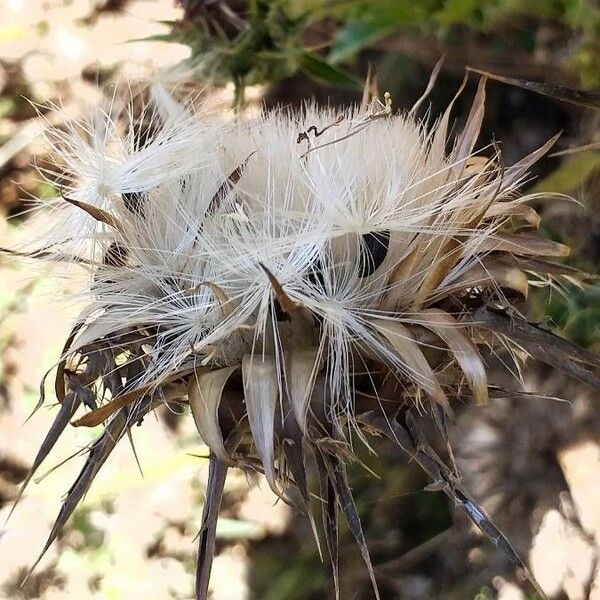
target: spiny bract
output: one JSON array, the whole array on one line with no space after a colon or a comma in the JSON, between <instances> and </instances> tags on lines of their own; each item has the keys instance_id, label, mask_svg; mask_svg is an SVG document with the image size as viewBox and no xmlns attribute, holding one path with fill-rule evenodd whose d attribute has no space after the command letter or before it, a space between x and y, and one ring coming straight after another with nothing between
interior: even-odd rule
<instances>
[{"instance_id":1,"label":"spiny bract","mask_svg":"<svg viewBox=\"0 0 600 600\"><path fill-rule=\"evenodd\" d=\"M342 110L309 106L297 113L280 109L253 119L200 117L156 87L143 111L117 110L117 101L85 122L52 131L57 171L65 183L52 230L32 257L78 264L89 272L88 304L65 344L55 383L60 410L33 466L33 474L82 403L91 410L74 421L75 426L105 424L105 433L90 446L87 464L67 496L46 547L53 541L118 440L149 411L164 403L189 403L198 431L211 450L209 485L200 540L197 597L205 599L214 545L214 530L227 467L238 466L263 471L274 491L283 497L295 486L316 532L304 461L314 455L321 487L319 504L328 551L337 583L337 511L339 506L358 542L376 588L366 546L346 476L345 461L353 456L350 438L379 431L399 443L515 562L523 567L510 545L463 489L457 477L420 437L414 410L431 413L444 435L452 397L469 398L484 404L489 397L486 367L478 348L513 347L510 334L528 352L533 347L505 314L513 302L526 297L530 281L563 276L562 268L541 258L566 256L567 248L537 235L538 215L516 191L531 165L548 150L554 140L513 166L503 167L498 149L489 147L485 157L473 153L484 112L485 80L481 80L466 125L447 152L451 105L430 130L415 118L417 106L408 114L394 115L389 97Z\"/></svg>"}]
</instances>

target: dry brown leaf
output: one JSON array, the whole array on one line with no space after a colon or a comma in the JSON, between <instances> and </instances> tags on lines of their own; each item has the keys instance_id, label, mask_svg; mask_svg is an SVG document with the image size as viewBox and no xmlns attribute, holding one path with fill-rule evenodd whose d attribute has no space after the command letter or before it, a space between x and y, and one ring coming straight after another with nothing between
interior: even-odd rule
<instances>
[{"instance_id":1,"label":"dry brown leaf","mask_svg":"<svg viewBox=\"0 0 600 600\"><path fill-rule=\"evenodd\" d=\"M482 359L476 347L464 332L460 324L449 314L439 309L432 308L423 310L424 319L421 325L435 332L447 345L460 366L471 388L476 404L483 405L488 402L488 388L486 370Z\"/></svg>"},{"instance_id":2,"label":"dry brown leaf","mask_svg":"<svg viewBox=\"0 0 600 600\"><path fill-rule=\"evenodd\" d=\"M507 252L523 256L524 255L560 257L567 257L570 253L569 247L554 241L546 239L534 234L522 233L506 233L487 237L478 242L477 251L479 253L496 251Z\"/></svg>"},{"instance_id":3,"label":"dry brown leaf","mask_svg":"<svg viewBox=\"0 0 600 600\"><path fill-rule=\"evenodd\" d=\"M475 264L467 271L462 275L452 281L440 291L444 295L465 290L474 287L484 287L506 289L513 291L520 295L523 299L527 298L529 287L528 277L523 271L519 269L496 260L492 257L486 257L480 262ZM438 299L434 296L432 300Z\"/></svg>"},{"instance_id":4,"label":"dry brown leaf","mask_svg":"<svg viewBox=\"0 0 600 600\"><path fill-rule=\"evenodd\" d=\"M534 229L538 229L541 221L541 218L535 209L520 202L512 201L506 202L497 202L492 204L485 213L484 218L487 219L506 216L507 217L517 217Z\"/></svg>"},{"instance_id":5,"label":"dry brown leaf","mask_svg":"<svg viewBox=\"0 0 600 600\"><path fill-rule=\"evenodd\" d=\"M425 391L430 398L444 407L449 408L448 400L439 383L432 369L411 333L405 326L396 321L380 319L372 319L371 324L392 346L407 368L403 374Z\"/></svg>"}]
</instances>

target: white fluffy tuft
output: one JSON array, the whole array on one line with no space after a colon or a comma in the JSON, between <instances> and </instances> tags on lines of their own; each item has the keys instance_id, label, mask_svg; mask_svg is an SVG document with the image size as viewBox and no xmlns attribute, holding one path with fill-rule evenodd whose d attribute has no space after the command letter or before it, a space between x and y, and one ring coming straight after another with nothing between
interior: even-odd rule
<instances>
[{"instance_id":1,"label":"white fluffy tuft","mask_svg":"<svg viewBox=\"0 0 600 600\"><path fill-rule=\"evenodd\" d=\"M90 288L92 308L98 315L77 339L77 347L130 329L145 332L154 340L149 363L142 376L142 383L163 380L169 373L191 362L215 367L237 365L248 352L275 355L280 366L285 353L316 346L320 358L327 357L326 378L332 413L350 414L354 400L352 378L369 356L376 355L419 384L422 377L373 329L374 318L411 321L411 312L426 304L427 295L415 306L417 289L433 296L441 293L481 260L480 246L494 237L503 213L483 227L464 226L488 204L512 198L519 173L507 184L496 164L453 153L447 156L435 130L430 133L412 117L375 113L372 108L336 110L308 106L300 115L278 110L252 120L239 119L229 124L200 119L157 87L153 101L134 120L131 106L118 109L116 101L88 119L51 132L50 138L58 155L64 196L108 211L117 226L100 223L72 206L57 212L57 226L46 242L68 241L68 247L97 262ZM446 258L447 247L439 241L458 239L462 254L448 274L430 291L426 283L435 265ZM270 274L300 310L291 322L278 317ZM397 268L411 264L402 278Z\"/></svg>"}]
</instances>

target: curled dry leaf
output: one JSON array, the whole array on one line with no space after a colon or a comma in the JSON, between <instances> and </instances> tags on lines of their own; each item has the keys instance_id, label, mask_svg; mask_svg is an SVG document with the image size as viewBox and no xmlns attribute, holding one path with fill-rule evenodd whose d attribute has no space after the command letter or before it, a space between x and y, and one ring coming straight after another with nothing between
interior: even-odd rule
<instances>
[{"instance_id":1,"label":"curled dry leaf","mask_svg":"<svg viewBox=\"0 0 600 600\"><path fill-rule=\"evenodd\" d=\"M424 390L431 399L445 407L449 407L448 400L427 360L413 336L405 326L397 322L380 319L374 319L371 323L376 330L389 341L392 346L402 359L412 379L414 379L418 386Z\"/></svg>"},{"instance_id":2,"label":"curled dry leaf","mask_svg":"<svg viewBox=\"0 0 600 600\"><path fill-rule=\"evenodd\" d=\"M435 332L448 346L461 368L471 388L476 404L481 405L486 404L488 400L488 385L485 365L476 347L465 332L461 329L461 325L449 314L439 309L425 309L423 313L423 326Z\"/></svg>"},{"instance_id":3,"label":"curled dry leaf","mask_svg":"<svg viewBox=\"0 0 600 600\"><path fill-rule=\"evenodd\" d=\"M522 256L535 256L566 257L571 253L569 247L554 241L541 238L530 234L522 233L517 233L511 234L508 233L495 235L482 239L478 245L478 252L502 252L513 253Z\"/></svg>"}]
</instances>

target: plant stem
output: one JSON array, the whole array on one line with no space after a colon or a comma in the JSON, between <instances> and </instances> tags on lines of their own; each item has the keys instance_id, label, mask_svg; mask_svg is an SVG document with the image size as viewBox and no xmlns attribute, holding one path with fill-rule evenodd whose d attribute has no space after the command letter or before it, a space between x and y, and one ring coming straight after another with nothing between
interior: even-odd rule
<instances>
[{"instance_id":1,"label":"plant stem","mask_svg":"<svg viewBox=\"0 0 600 600\"><path fill-rule=\"evenodd\" d=\"M234 80L234 98L233 107L235 114L239 114L243 108L244 102L245 90L245 86L243 78L239 77Z\"/></svg>"}]
</instances>

